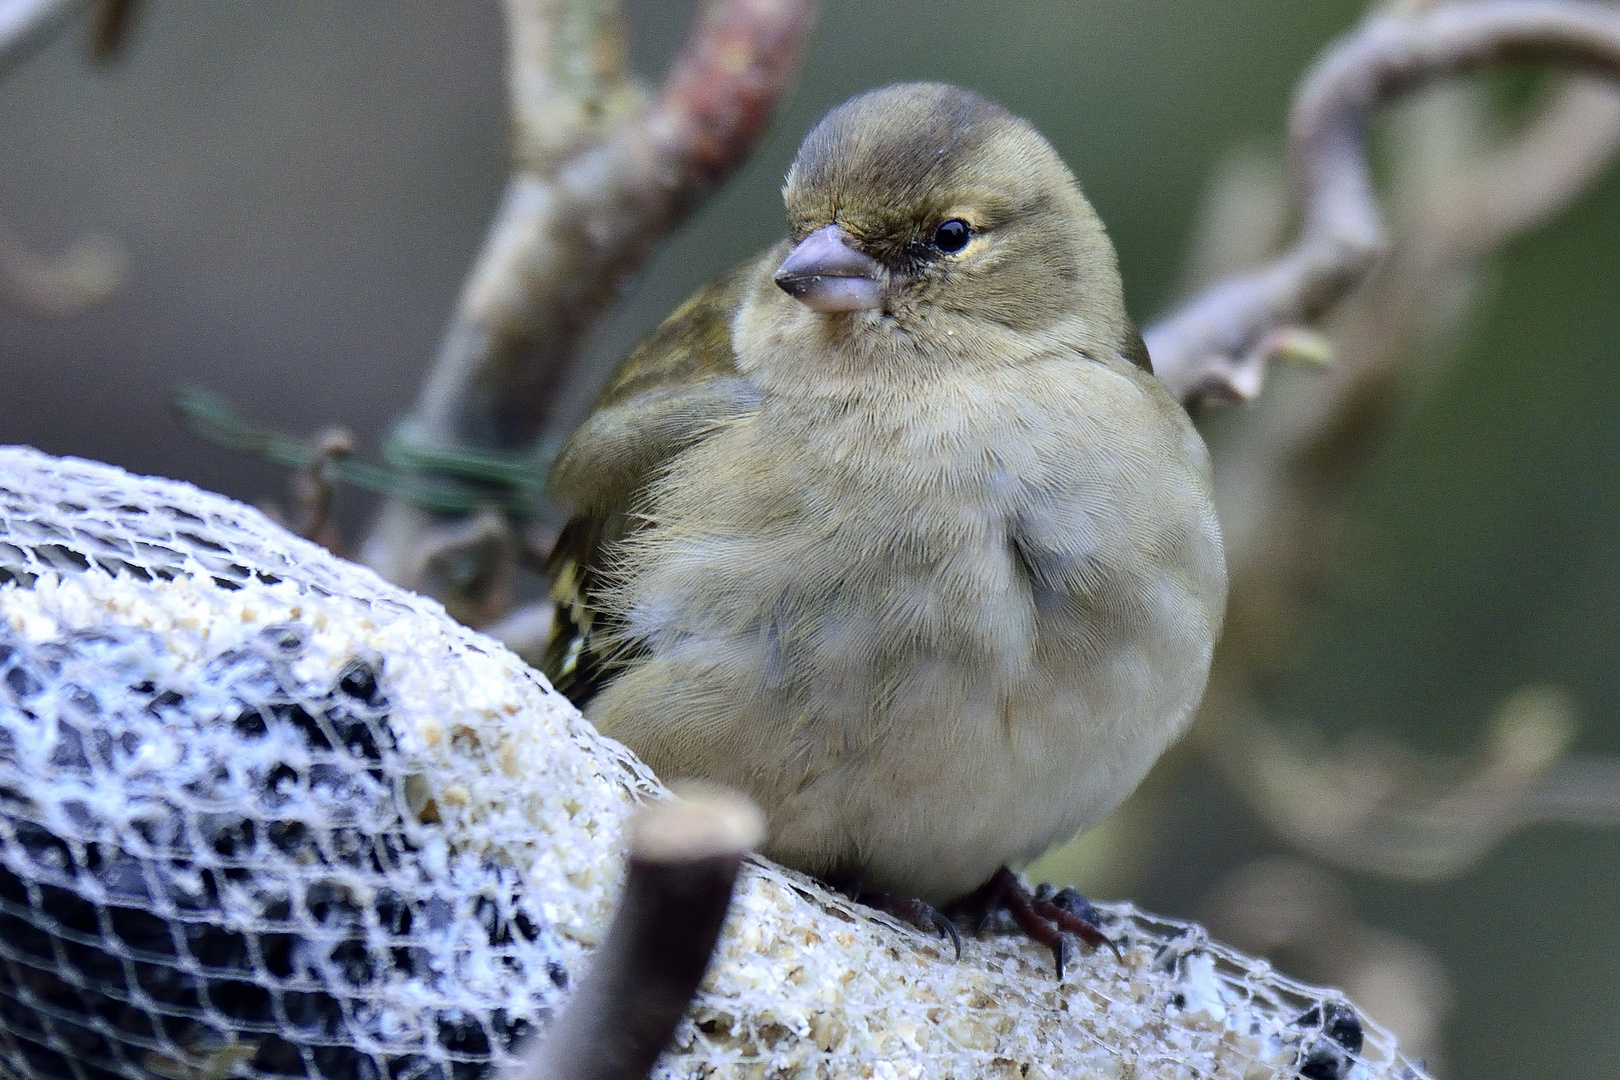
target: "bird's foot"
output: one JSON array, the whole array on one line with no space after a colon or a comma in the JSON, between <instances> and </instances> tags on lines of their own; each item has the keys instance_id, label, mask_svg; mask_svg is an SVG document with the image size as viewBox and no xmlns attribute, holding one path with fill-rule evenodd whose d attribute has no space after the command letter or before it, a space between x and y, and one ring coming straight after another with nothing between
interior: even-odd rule
<instances>
[{"instance_id":1,"label":"bird's foot","mask_svg":"<svg viewBox=\"0 0 1620 1080\"><path fill-rule=\"evenodd\" d=\"M887 914L926 933L934 933L950 941L954 949L956 959L960 961L962 953L962 939L955 922L937 909L923 901L874 890L856 890L847 892L857 902Z\"/></svg>"},{"instance_id":2,"label":"bird's foot","mask_svg":"<svg viewBox=\"0 0 1620 1080\"><path fill-rule=\"evenodd\" d=\"M1045 884L1032 891L1010 870L1003 866L984 886L950 906L950 911L972 917L978 930L982 930L992 917L1001 912L1008 914L1028 937L1053 951L1059 980L1063 979L1070 934L1094 948L1107 946L1118 959L1122 959L1118 946L1097 927L1100 918L1090 902L1070 887L1058 891Z\"/></svg>"}]
</instances>

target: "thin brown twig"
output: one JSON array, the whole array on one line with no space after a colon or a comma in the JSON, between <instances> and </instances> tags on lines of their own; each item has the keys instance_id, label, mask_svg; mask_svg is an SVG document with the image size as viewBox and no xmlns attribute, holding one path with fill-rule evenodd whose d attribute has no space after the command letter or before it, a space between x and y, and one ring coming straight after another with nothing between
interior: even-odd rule
<instances>
[{"instance_id":1,"label":"thin brown twig","mask_svg":"<svg viewBox=\"0 0 1620 1080\"><path fill-rule=\"evenodd\" d=\"M1422 82L1508 60L1568 64L1620 78L1620 13L1614 7L1575 0L1483 0L1443 6L1408 17L1376 14L1326 52L1296 95L1290 126L1291 163L1302 218L1301 237L1290 251L1258 273L1219 285L1149 329L1145 336L1157 371L1182 401L1255 397L1263 381L1267 342L1277 331L1316 320L1363 282L1386 252L1388 241L1366 161L1367 125L1378 107Z\"/></svg>"},{"instance_id":2,"label":"thin brown twig","mask_svg":"<svg viewBox=\"0 0 1620 1080\"><path fill-rule=\"evenodd\" d=\"M764 815L743 795L719 789L687 789L686 798L645 807L630 821L631 847L625 889L609 932L577 994L526 1061L507 1080L632 1080L648 1075L697 990L717 943L743 857L764 839Z\"/></svg>"}]
</instances>

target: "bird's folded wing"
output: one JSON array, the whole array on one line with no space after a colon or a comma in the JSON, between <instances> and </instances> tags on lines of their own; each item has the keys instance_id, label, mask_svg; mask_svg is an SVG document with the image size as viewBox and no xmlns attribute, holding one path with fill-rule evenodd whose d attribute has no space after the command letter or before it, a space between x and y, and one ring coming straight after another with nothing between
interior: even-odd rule
<instances>
[{"instance_id":1,"label":"bird's folded wing","mask_svg":"<svg viewBox=\"0 0 1620 1080\"><path fill-rule=\"evenodd\" d=\"M732 345L732 321L758 270L758 261L747 263L699 290L635 349L614 373L591 414L563 448L551 472L551 491L573 514L559 535L548 564L556 613L541 668L555 687L581 706L605 684L611 673L599 639L606 628L594 601L612 545L636 525L637 499L671 459L719 427L751 412L758 404L757 390L738 372Z\"/></svg>"}]
</instances>

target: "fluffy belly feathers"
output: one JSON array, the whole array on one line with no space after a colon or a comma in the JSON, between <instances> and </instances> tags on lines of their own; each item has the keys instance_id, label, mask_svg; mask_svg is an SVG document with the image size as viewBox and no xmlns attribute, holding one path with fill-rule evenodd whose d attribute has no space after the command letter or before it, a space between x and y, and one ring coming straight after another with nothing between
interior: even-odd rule
<instances>
[{"instance_id":1,"label":"fluffy belly feathers","mask_svg":"<svg viewBox=\"0 0 1620 1080\"><path fill-rule=\"evenodd\" d=\"M963 409L919 401L752 419L717 433L679 458L648 504L649 523L623 549L610 600L634 659L588 712L665 778L700 777L737 786L759 799L771 819L767 855L813 873L857 875L871 887L939 903L970 891L1002 864L1030 858L1112 810L1183 727L1203 685L1225 588L1199 451L1141 522L1116 520L1110 491L1139 480L1138 456L1182 452L1191 425L1168 411L1164 446L1112 448L1079 407L1068 417L1035 416L1015 398L997 413L994 392L968 387ZM1103 384L1116 395L1141 392L1113 374Z\"/></svg>"}]
</instances>

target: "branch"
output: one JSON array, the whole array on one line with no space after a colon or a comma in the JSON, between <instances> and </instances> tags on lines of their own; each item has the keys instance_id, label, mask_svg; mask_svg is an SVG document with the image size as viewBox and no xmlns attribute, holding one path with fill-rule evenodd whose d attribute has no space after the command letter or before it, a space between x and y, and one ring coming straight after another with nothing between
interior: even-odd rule
<instances>
[{"instance_id":1,"label":"branch","mask_svg":"<svg viewBox=\"0 0 1620 1080\"><path fill-rule=\"evenodd\" d=\"M347 429L334 425L323 430L309 440L307 450L309 461L307 467L293 475L291 486L294 505L298 512L296 531L298 535L316 542L341 555L343 546L341 537L330 518L336 491L335 466L353 454L354 437Z\"/></svg>"},{"instance_id":2,"label":"branch","mask_svg":"<svg viewBox=\"0 0 1620 1080\"><path fill-rule=\"evenodd\" d=\"M1360 285L1384 256L1389 243L1370 177L1366 149L1368 123L1379 106L1427 81L1505 61L1565 63L1620 77L1620 12L1609 6L1568 0L1485 0L1445 6L1407 18L1379 14L1328 50L1297 93L1290 126L1291 167L1302 216L1301 235L1294 248L1261 272L1219 285L1150 329L1145 336L1158 373L1181 400L1253 398L1261 387L1266 359L1290 330L1318 318Z\"/></svg>"},{"instance_id":3,"label":"branch","mask_svg":"<svg viewBox=\"0 0 1620 1080\"><path fill-rule=\"evenodd\" d=\"M1551 218L1600 176L1620 149L1620 89L1607 80L1580 76L1560 90L1519 137L1470 163L1453 180L1456 197L1434 208L1432 230L1447 234L1443 245L1460 255L1485 254L1517 235Z\"/></svg>"},{"instance_id":4,"label":"branch","mask_svg":"<svg viewBox=\"0 0 1620 1080\"><path fill-rule=\"evenodd\" d=\"M1512 696L1498 710L1482 753L1472 762L1423 757L1389 741L1360 735L1324 752L1278 730L1241 701L1221 700L1222 690L1214 690L1216 706L1225 713L1219 728L1200 728L1210 758L1275 833L1323 861L1345 869L1411 881L1447 880L1476 864L1505 836L1532 820L1593 820L1606 810L1612 821L1615 805L1570 787L1587 776L1556 771L1574 732L1573 709L1563 693L1531 687Z\"/></svg>"},{"instance_id":5,"label":"branch","mask_svg":"<svg viewBox=\"0 0 1620 1080\"><path fill-rule=\"evenodd\" d=\"M1560 761L1550 769L1527 799L1523 808L1525 822L1555 822L1611 827L1620 825L1620 757L1591 755L1570 757Z\"/></svg>"},{"instance_id":6,"label":"branch","mask_svg":"<svg viewBox=\"0 0 1620 1080\"><path fill-rule=\"evenodd\" d=\"M623 42L617 4L608 0L508 0L511 90L515 133L515 170L413 410L397 429L390 455L396 465L454 480L474 494L525 485L543 473L547 448L558 439L545 429L552 403L572 369L585 334L654 244L740 164L764 129L797 70L809 40L814 0L708 0L693 32L653 100L643 106L622 72ZM362 559L391 580L419 590L417 549L440 544L431 534L441 524L414 505L395 500L385 506L363 548ZM488 608L481 597L436 595L458 613Z\"/></svg>"},{"instance_id":7,"label":"branch","mask_svg":"<svg viewBox=\"0 0 1620 1080\"><path fill-rule=\"evenodd\" d=\"M593 99L556 73L569 36L543 22L530 3L508 4L514 41L512 82L519 161L487 240L472 271L423 391L404 429L407 438L425 447L523 448L535 437L584 334L614 295L615 288L659 239L738 165L760 135L797 70L809 37L809 0L711 0L652 104L554 165L558 152L579 137L566 115L591 113L580 105ZM594 52L621 49L614 34L602 32L599 2ZM615 84L616 75L578 81L591 88Z\"/></svg>"},{"instance_id":8,"label":"branch","mask_svg":"<svg viewBox=\"0 0 1620 1080\"><path fill-rule=\"evenodd\" d=\"M653 804L640 810L629 824L631 846L624 892L607 937L579 991L525 1063L508 1080L629 1080L648 1075L697 991L718 940L744 855L764 840L764 816L757 806L740 794L713 788L690 791L687 799Z\"/></svg>"}]
</instances>

